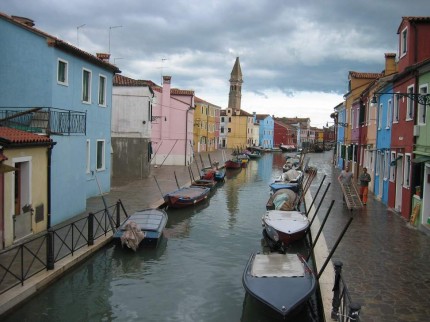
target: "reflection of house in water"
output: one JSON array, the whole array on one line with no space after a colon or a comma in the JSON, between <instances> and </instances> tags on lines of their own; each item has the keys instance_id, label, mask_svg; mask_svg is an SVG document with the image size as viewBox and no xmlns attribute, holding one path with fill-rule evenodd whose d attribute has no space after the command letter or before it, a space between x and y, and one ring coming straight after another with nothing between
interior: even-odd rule
<instances>
[{"instance_id":1,"label":"reflection of house in water","mask_svg":"<svg viewBox=\"0 0 430 322\"><path fill-rule=\"evenodd\" d=\"M191 226L192 217L200 212L210 205L209 199L194 206L187 207L178 209L167 209L169 219L165 229L163 233L166 238L185 238L190 236Z\"/></svg>"}]
</instances>

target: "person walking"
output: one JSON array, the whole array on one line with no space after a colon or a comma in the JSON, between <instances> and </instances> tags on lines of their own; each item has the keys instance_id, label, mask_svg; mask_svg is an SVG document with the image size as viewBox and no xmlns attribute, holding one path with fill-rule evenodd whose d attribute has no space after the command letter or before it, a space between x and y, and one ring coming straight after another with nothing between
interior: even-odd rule
<instances>
[{"instance_id":1,"label":"person walking","mask_svg":"<svg viewBox=\"0 0 430 322\"><path fill-rule=\"evenodd\" d=\"M367 204L368 196L368 186L371 179L370 175L367 173L367 169L368 168L364 167L362 172L359 177L360 185L360 198L362 201L364 206L365 205Z\"/></svg>"},{"instance_id":2,"label":"person walking","mask_svg":"<svg viewBox=\"0 0 430 322\"><path fill-rule=\"evenodd\" d=\"M347 165L344 170L343 169L338 177L339 182L343 185L350 185L352 182L352 176L353 176L352 172L349 172L349 166ZM345 197L345 193L343 196L343 203L345 204L346 202Z\"/></svg>"},{"instance_id":3,"label":"person walking","mask_svg":"<svg viewBox=\"0 0 430 322\"><path fill-rule=\"evenodd\" d=\"M347 185L351 184L352 180L352 172L349 172L349 166L346 166L344 170L342 170L338 178L341 184L346 185Z\"/></svg>"}]
</instances>

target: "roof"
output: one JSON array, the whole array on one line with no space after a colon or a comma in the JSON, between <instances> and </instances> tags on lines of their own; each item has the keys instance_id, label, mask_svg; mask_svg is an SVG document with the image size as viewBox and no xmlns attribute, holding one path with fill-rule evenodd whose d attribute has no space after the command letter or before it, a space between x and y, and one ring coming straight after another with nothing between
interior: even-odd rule
<instances>
[{"instance_id":1,"label":"roof","mask_svg":"<svg viewBox=\"0 0 430 322\"><path fill-rule=\"evenodd\" d=\"M400 34L402 25L404 21L406 21L414 23L430 23L430 17L426 16L403 16L400 24L397 31L397 34Z\"/></svg>"},{"instance_id":2,"label":"roof","mask_svg":"<svg viewBox=\"0 0 430 322\"><path fill-rule=\"evenodd\" d=\"M215 107L222 108L218 106L202 99L196 96L194 98L195 103L207 104L212 106Z\"/></svg>"},{"instance_id":3,"label":"roof","mask_svg":"<svg viewBox=\"0 0 430 322\"><path fill-rule=\"evenodd\" d=\"M104 68L110 70L114 73L120 73L121 71L114 65L78 48L54 36L33 27L35 25L31 19L21 17L9 16L4 13L0 12L0 19L3 19L9 22L30 32L46 38L48 46L54 47L86 60L94 64Z\"/></svg>"},{"instance_id":4,"label":"roof","mask_svg":"<svg viewBox=\"0 0 430 322\"><path fill-rule=\"evenodd\" d=\"M20 130L12 128L4 127L0 126L0 141L4 144L27 144L31 145L36 144L52 144L54 140L44 135L40 135Z\"/></svg>"},{"instance_id":5,"label":"roof","mask_svg":"<svg viewBox=\"0 0 430 322\"><path fill-rule=\"evenodd\" d=\"M230 81L234 81L243 82L242 77L242 73L239 60L239 57L237 57L231 73L231 77Z\"/></svg>"},{"instance_id":6,"label":"roof","mask_svg":"<svg viewBox=\"0 0 430 322\"><path fill-rule=\"evenodd\" d=\"M256 119L259 120L263 120L270 116L270 114L256 114Z\"/></svg>"},{"instance_id":7,"label":"roof","mask_svg":"<svg viewBox=\"0 0 430 322\"><path fill-rule=\"evenodd\" d=\"M381 77L385 76L384 75L383 73L372 73L362 72L350 71L349 74L349 76L354 78L361 79L373 79Z\"/></svg>"},{"instance_id":8,"label":"roof","mask_svg":"<svg viewBox=\"0 0 430 322\"><path fill-rule=\"evenodd\" d=\"M146 80L137 80L121 75L116 74L113 78L113 85L116 86L141 86L150 87L150 86Z\"/></svg>"}]
</instances>

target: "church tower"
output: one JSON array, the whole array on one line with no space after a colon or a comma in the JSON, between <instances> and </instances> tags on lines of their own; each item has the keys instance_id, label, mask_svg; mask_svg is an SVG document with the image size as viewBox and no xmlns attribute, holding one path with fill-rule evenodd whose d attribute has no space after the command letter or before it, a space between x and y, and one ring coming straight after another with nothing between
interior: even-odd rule
<instances>
[{"instance_id":1,"label":"church tower","mask_svg":"<svg viewBox=\"0 0 430 322\"><path fill-rule=\"evenodd\" d=\"M241 69L239 59L239 57L237 57L233 68L231 73L230 84L229 100L228 104L228 108L233 110L235 114L239 112L241 108L241 90L243 81Z\"/></svg>"}]
</instances>

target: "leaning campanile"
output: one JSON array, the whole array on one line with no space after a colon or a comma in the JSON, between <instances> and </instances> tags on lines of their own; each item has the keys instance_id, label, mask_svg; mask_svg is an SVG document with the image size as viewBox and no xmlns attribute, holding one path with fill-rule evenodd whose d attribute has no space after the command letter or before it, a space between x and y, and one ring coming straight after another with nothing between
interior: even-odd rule
<instances>
[{"instance_id":1,"label":"leaning campanile","mask_svg":"<svg viewBox=\"0 0 430 322\"><path fill-rule=\"evenodd\" d=\"M235 111L239 111L241 108L241 90L243 81L241 69L239 59L239 57L237 57L233 68L231 73L230 84L229 100L228 107Z\"/></svg>"}]
</instances>

